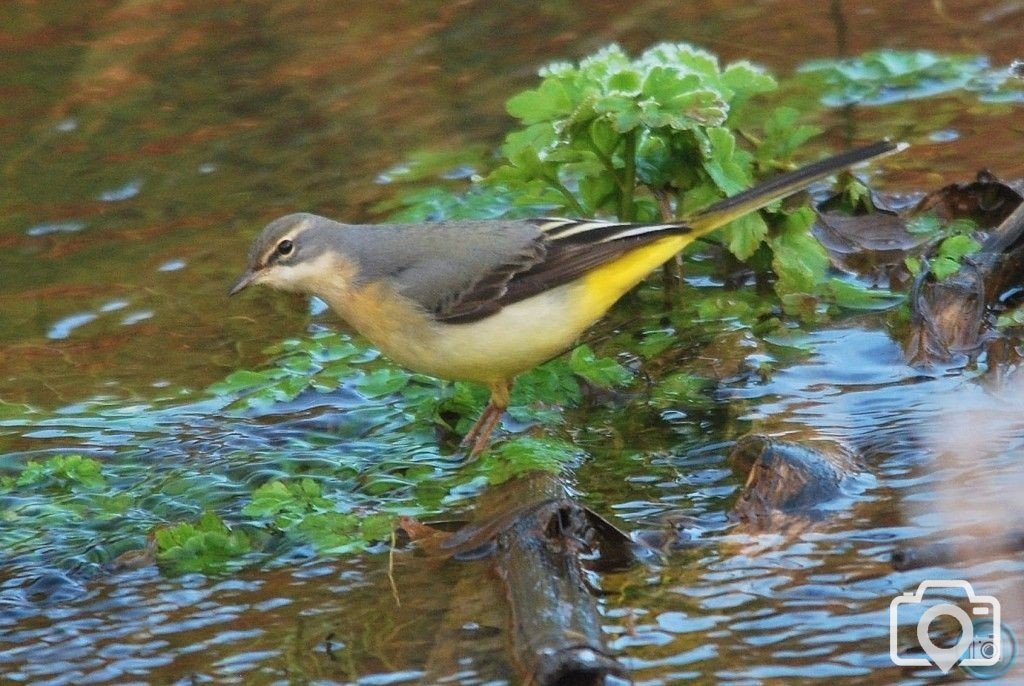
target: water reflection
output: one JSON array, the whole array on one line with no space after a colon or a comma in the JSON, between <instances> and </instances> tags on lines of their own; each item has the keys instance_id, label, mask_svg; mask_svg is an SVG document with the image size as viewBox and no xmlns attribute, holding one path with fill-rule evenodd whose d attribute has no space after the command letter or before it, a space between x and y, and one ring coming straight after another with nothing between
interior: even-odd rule
<instances>
[{"instance_id":1,"label":"water reflection","mask_svg":"<svg viewBox=\"0 0 1024 686\"><path fill-rule=\"evenodd\" d=\"M712 675L721 682L815 679L892 682L902 675L888 660L888 608L890 599L927 577L961 576L1012 604L1024 564L984 560L954 569L892 572L887 561L894 546L993 521L988 503L1002 502L1005 484L1018 482L1019 411L961 374L926 375L896 362L896 344L868 325L817 331L805 361L785 367L764 384L741 384L715 402L723 409L740 402L745 409L742 427L778 436L824 434L856 448L876 479L829 516L767 531L748 529L724 516L742 483L725 462L732 441L670 440L649 464L626 481L609 480L603 468L618 465L617 448L594 446L576 485L594 503L604 503L631 528L657 528L668 518L683 522L693 541L663 564L603 575L603 612L610 645L643 682L666 683ZM55 683L113 683L171 675L220 681L272 680L294 672L340 682L377 683L421 679L470 684L508 677L500 596L479 581L488 578L488 561L429 563L412 551L399 551L390 572L386 554L329 560L301 548L288 550L277 561L229 578L163 577L153 568L109 573L96 563L140 540L123 522L81 536L78 549L95 548L67 573L47 562L66 552L75 530L58 528L59 538L38 542L35 553L9 560L0 573L0 662L11 679ZM96 455L122 456L124 444L140 447L126 458L144 465L133 488L153 494L136 506L168 520L192 516L190 502L213 502L229 509L281 468L278 447L287 447L289 464L305 460L309 474L376 459L387 441L403 440L389 423L397 408L362 406L351 416L315 396L245 418L219 415L216 401L190 406L124 405L114 400L99 416L91 405L71 406L52 418L4 422L4 432L20 434L31 454L39 454L38 442L89 447ZM984 468L976 460L937 460L945 452L978 455L978 450L935 448L937 437L965 436L955 422L977 427L980 415L987 418ZM493 628L483 633L459 630L458 665L435 643L451 603L461 606L458 623ZM465 607L464 577L484 599ZM952 415L942 413L943 398L962 398ZM336 427L353 421L365 428L338 432ZM590 419L597 426L613 415L611 410ZM704 421L697 412L686 421L698 425ZM969 483L971 499L956 495Z\"/></svg>"}]
</instances>

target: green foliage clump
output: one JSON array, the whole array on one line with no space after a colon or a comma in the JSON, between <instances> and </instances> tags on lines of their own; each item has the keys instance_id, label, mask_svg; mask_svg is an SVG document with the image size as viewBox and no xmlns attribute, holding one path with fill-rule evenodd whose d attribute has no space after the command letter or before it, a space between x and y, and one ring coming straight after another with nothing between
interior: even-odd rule
<instances>
[{"instance_id":1,"label":"green foliage clump","mask_svg":"<svg viewBox=\"0 0 1024 686\"><path fill-rule=\"evenodd\" d=\"M955 235L947 238L942 241L935 257L930 260L930 270L940 281L959 271L964 257L980 250L981 244L972 237L964 235Z\"/></svg>"},{"instance_id":2,"label":"green foliage clump","mask_svg":"<svg viewBox=\"0 0 1024 686\"><path fill-rule=\"evenodd\" d=\"M308 478L286 482L278 480L269 482L259 487L252 495L252 500L243 510L243 514L259 518L270 519L278 528L286 529L301 521L304 516L310 513L330 509L332 503L322 496L321 488L317 482Z\"/></svg>"},{"instance_id":3,"label":"green foliage clump","mask_svg":"<svg viewBox=\"0 0 1024 686\"><path fill-rule=\"evenodd\" d=\"M62 456L57 456L41 462L30 460L17 477L0 477L0 490L11 490L15 488L28 486L47 487L65 491L71 491L81 487L89 489L100 488L107 485L102 473L102 465L99 461L76 454Z\"/></svg>"},{"instance_id":4,"label":"green foliage clump","mask_svg":"<svg viewBox=\"0 0 1024 686\"><path fill-rule=\"evenodd\" d=\"M1016 329L1024 328L1024 306L1019 306L1000 314L997 319L995 327L1001 330Z\"/></svg>"},{"instance_id":5,"label":"green foliage clump","mask_svg":"<svg viewBox=\"0 0 1024 686\"><path fill-rule=\"evenodd\" d=\"M155 536L158 561L175 572L180 573L198 572L203 573L221 572L240 563L238 559L252 550L249 537L241 530L233 530L212 512L206 511L196 524L182 523L157 530Z\"/></svg>"},{"instance_id":6,"label":"green foliage clump","mask_svg":"<svg viewBox=\"0 0 1024 686\"><path fill-rule=\"evenodd\" d=\"M666 202L683 216L752 185L756 162L769 162L739 147L733 129L737 110L752 96L776 89L776 80L764 70L744 61L721 68L715 55L686 44L664 44L653 47L634 60L614 44L575 64L558 63L541 70L541 85L510 98L507 108L523 127L507 135L502 151L505 162L490 175L488 182L514 190L531 204L549 204L557 211L583 217L614 216L623 221L665 219ZM765 130L766 150L787 153L816 132L810 127L781 126L777 120ZM767 229L752 224L736 231L765 234ZM795 111L779 115L794 125Z\"/></svg>"},{"instance_id":7,"label":"green foliage clump","mask_svg":"<svg viewBox=\"0 0 1024 686\"><path fill-rule=\"evenodd\" d=\"M575 375L600 388L609 389L625 386L632 380L633 374L612 358L597 356L589 345L582 345L574 349L568 358L568 369Z\"/></svg>"},{"instance_id":8,"label":"green foliage clump","mask_svg":"<svg viewBox=\"0 0 1024 686\"><path fill-rule=\"evenodd\" d=\"M800 70L823 81L822 100L828 106L841 106L849 104L880 105L924 98L960 90L978 93L989 100L1006 100L1020 98L1020 89L1008 70L992 68L986 57L975 55L953 55L924 50L903 51L897 50L877 50L851 58L814 60L805 64Z\"/></svg>"},{"instance_id":9,"label":"green foliage clump","mask_svg":"<svg viewBox=\"0 0 1024 686\"><path fill-rule=\"evenodd\" d=\"M420 421L442 424L450 423L442 417L454 414L457 418L454 428L463 431L477 418L487 400L487 392L477 384L451 383L414 373L379 359L376 353L359 346L343 334L320 332L307 339L291 339L271 348L268 353L277 355L272 365L259 371L239 370L208 389L234 408L263 408L278 402L293 400L306 391L331 392L344 387L371 401L394 397L401 398L406 411ZM518 422L558 421L561 408L577 405L581 398L579 379L601 388L611 388L628 384L633 375L613 359L596 355L588 346L581 346L567 357L553 360L521 376L513 390L511 414Z\"/></svg>"},{"instance_id":10,"label":"green foliage clump","mask_svg":"<svg viewBox=\"0 0 1024 686\"><path fill-rule=\"evenodd\" d=\"M511 97L506 107L521 125L506 136L498 164L461 193L439 188L420 189L405 197L397 218L405 220L508 217L549 214L583 217L613 217L625 221L659 221L688 216L727 196L735 194L783 169L791 168L799 148L819 132L795 108L780 106L759 114L757 127L748 125L747 104L777 89L776 79L764 69L744 61L722 66L713 54L687 44L660 44L633 58L616 45L609 46L575 64L560 62L541 69L539 86ZM718 233L730 253L773 281L782 303L805 303L787 310L799 315L818 299L833 297L826 276L828 264L824 251L808 231L814 216L806 211L789 216L777 206L737 219Z\"/></svg>"},{"instance_id":11,"label":"green foliage clump","mask_svg":"<svg viewBox=\"0 0 1024 686\"><path fill-rule=\"evenodd\" d=\"M502 443L482 458L477 469L485 478L488 484L497 485L520 475L533 471L543 471L558 473L570 462L578 456L578 450L570 443L564 441L523 436Z\"/></svg>"},{"instance_id":12,"label":"green foliage clump","mask_svg":"<svg viewBox=\"0 0 1024 686\"><path fill-rule=\"evenodd\" d=\"M286 482L277 480L266 483L254 492L251 501L243 510L243 514L272 523L274 527L301 541L311 544L322 552L338 554L363 550L371 543L389 538L392 530L392 516L382 513L356 513L351 507L324 497L320 485L312 479L305 478Z\"/></svg>"},{"instance_id":13,"label":"green foliage clump","mask_svg":"<svg viewBox=\"0 0 1024 686\"><path fill-rule=\"evenodd\" d=\"M675 372L660 380L652 395L652 406L661 409L672 407L705 408L712 404L708 392L713 388L713 380L687 372Z\"/></svg>"},{"instance_id":14,"label":"green foliage clump","mask_svg":"<svg viewBox=\"0 0 1024 686\"><path fill-rule=\"evenodd\" d=\"M266 352L276 356L274 364L262 370L240 370L232 373L223 380L210 386L210 392L251 408L263 407L292 400L308 388L325 392L336 390L343 379L349 378L350 362L365 361L373 356L346 337L323 332L305 340L288 339Z\"/></svg>"},{"instance_id":15,"label":"green foliage clump","mask_svg":"<svg viewBox=\"0 0 1024 686\"><path fill-rule=\"evenodd\" d=\"M908 232L930 235L938 246L929 257L908 257L904 262L913 275L917 276L927 266L928 271L939 280L945 280L960 270L963 258L980 250L982 246L971 234L977 229L977 223L963 217L944 224L934 213L929 212L918 216L908 223Z\"/></svg>"},{"instance_id":16,"label":"green foliage clump","mask_svg":"<svg viewBox=\"0 0 1024 686\"><path fill-rule=\"evenodd\" d=\"M55 456L43 461L29 460L17 475L0 477L0 495L9 495L0 515L0 521L6 522L8 528L0 527L0 544L10 544L32 537L33 522L54 531L66 526L72 527L85 520L106 521L122 515L131 507L134 499L130 494L109 486L104 476L102 462L76 454Z\"/></svg>"}]
</instances>

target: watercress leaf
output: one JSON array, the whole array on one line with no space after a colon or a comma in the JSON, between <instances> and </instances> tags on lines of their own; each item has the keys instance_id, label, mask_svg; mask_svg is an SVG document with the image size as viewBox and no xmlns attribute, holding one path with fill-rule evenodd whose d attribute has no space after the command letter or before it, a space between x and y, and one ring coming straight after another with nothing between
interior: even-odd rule
<instances>
[{"instance_id":1,"label":"watercress leaf","mask_svg":"<svg viewBox=\"0 0 1024 686\"><path fill-rule=\"evenodd\" d=\"M712 402L706 392L714 386L713 382L705 377L684 372L679 372L670 375L660 380L653 390L650 402L652 406L659 408L677 408L681 407L695 409L711 406Z\"/></svg>"},{"instance_id":2,"label":"watercress leaf","mask_svg":"<svg viewBox=\"0 0 1024 686\"><path fill-rule=\"evenodd\" d=\"M756 94L771 91L778 87L776 80L762 68L745 61L740 61L727 66L721 76L721 82L738 96L747 97Z\"/></svg>"},{"instance_id":3,"label":"watercress leaf","mask_svg":"<svg viewBox=\"0 0 1024 686\"><path fill-rule=\"evenodd\" d=\"M943 228L942 222L934 212L927 212L910 218L906 223L906 229L909 233L921 235L934 235L939 233Z\"/></svg>"},{"instance_id":4,"label":"watercress leaf","mask_svg":"<svg viewBox=\"0 0 1024 686\"><path fill-rule=\"evenodd\" d=\"M733 195L742 191L749 187L751 179L748 171L750 162L750 154L737 149L734 135L728 129L721 127L708 128L706 133L709 146L707 158L703 168L719 188L728 195Z\"/></svg>"},{"instance_id":5,"label":"watercress leaf","mask_svg":"<svg viewBox=\"0 0 1024 686\"><path fill-rule=\"evenodd\" d=\"M741 260L745 260L751 257L757 250L764 240L768 233L768 227L762 216L758 213L751 213L732 222L725 227L724 232L727 245L731 253Z\"/></svg>"},{"instance_id":6,"label":"watercress leaf","mask_svg":"<svg viewBox=\"0 0 1024 686\"><path fill-rule=\"evenodd\" d=\"M624 69L613 74L608 78L607 85L609 92L621 94L628 96L635 96L641 92L642 80L642 75L638 70L632 69Z\"/></svg>"},{"instance_id":7,"label":"watercress leaf","mask_svg":"<svg viewBox=\"0 0 1024 686\"><path fill-rule=\"evenodd\" d=\"M367 373L357 380L356 385L360 393L369 398L376 398L393 394L403 389L410 382L410 374L404 370L393 367L384 367Z\"/></svg>"},{"instance_id":8,"label":"watercress leaf","mask_svg":"<svg viewBox=\"0 0 1024 686\"><path fill-rule=\"evenodd\" d=\"M360 533L360 519L356 514L333 512L312 513L298 523L294 530L294 535L308 541L322 553L341 554L357 552L366 548L367 542Z\"/></svg>"},{"instance_id":9,"label":"watercress leaf","mask_svg":"<svg viewBox=\"0 0 1024 686\"><path fill-rule=\"evenodd\" d=\"M543 80L537 89L525 91L509 99L506 105L507 112L527 124L534 124L540 122L553 121L571 114L575 107L574 99L561 78L552 77Z\"/></svg>"},{"instance_id":10,"label":"watercress leaf","mask_svg":"<svg viewBox=\"0 0 1024 686\"><path fill-rule=\"evenodd\" d=\"M72 490L79 486L89 488L102 487L107 483L102 473L102 465L99 461L76 454L62 456L56 456L42 462L29 461L13 484L18 487L47 485L66 491Z\"/></svg>"},{"instance_id":11,"label":"watercress leaf","mask_svg":"<svg viewBox=\"0 0 1024 686\"><path fill-rule=\"evenodd\" d=\"M544 471L557 473L568 463L575 459L578 450L571 443L549 439L541 439L526 437L519 437L505 442L493 449L480 463L480 469L491 485L497 485L517 476L534 471Z\"/></svg>"},{"instance_id":12,"label":"watercress leaf","mask_svg":"<svg viewBox=\"0 0 1024 686\"><path fill-rule=\"evenodd\" d=\"M828 291L834 303L842 308L857 310L881 310L888 309L901 302L905 299L904 295L892 292L886 289L876 288L870 288L857 283L834 278L828 282Z\"/></svg>"},{"instance_id":13,"label":"watercress leaf","mask_svg":"<svg viewBox=\"0 0 1024 686\"><path fill-rule=\"evenodd\" d=\"M785 217L780 232L769 240L773 253L772 266L778 277L775 288L780 295L792 293L805 293L812 294L818 291L829 265L829 259L826 251L809 230L814 216L813 211L808 208L804 208Z\"/></svg>"},{"instance_id":14,"label":"watercress leaf","mask_svg":"<svg viewBox=\"0 0 1024 686\"><path fill-rule=\"evenodd\" d=\"M636 100L630 97L619 95L608 95L602 97L594 102L594 111L599 114L607 115L607 120L612 123L616 132L623 133L631 130L640 124L640 109Z\"/></svg>"},{"instance_id":15,"label":"watercress leaf","mask_svg":"<svg viewBox=\"0 0 1024 686\"><path fill-rule=\"evenodd\" d=\"M632 378L632 374L615 360L607 357L597 357L589 346L582 345L573 350L569 358L569 366L572 371L594 385L605 388L611 388L627 384Z\"/></svg>"},{"instance_id":16,"label":"watercress leaf","mask_svg":"<svg viewBox=\"0 0 1024 686\"><path fill-rule=\"evenodd\" d=\"M197 524L184 523L158 530L155 535L157 546L157 559L178 573L193 572L209 573L223 570L231 562L251 550L249 538L241 531L233 531L212 512L206 511Z\"/></svg>"},{"instance_id":17,"label":"watercress leaf","mask_svg":"<svg viewBox=\"0 0 1024 686\"><path fill-rule=\"evenodd\" d=\"M943 257L947 257L951 259L958 260L966 255L976 252L981 249L981 245L978 241L967 235L959 234L948 237L943 240L939 247L938 254Z\"/></svg>"}]
</instances>

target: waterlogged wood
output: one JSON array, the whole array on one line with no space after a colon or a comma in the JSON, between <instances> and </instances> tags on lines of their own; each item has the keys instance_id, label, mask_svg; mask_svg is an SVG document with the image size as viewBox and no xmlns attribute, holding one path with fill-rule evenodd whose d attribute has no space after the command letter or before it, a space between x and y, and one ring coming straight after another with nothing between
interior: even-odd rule
<instances>
[{"instance_id":1,"label":"waterlogged wood","mask_svg":"<svg viewBox=\"0 0 1024 686\"><path fill-rule=\"evenodd\" d=\"M625 677L626 669L607 652L595 598L582 561L583 555L615 568L636 561L630 538L567 496L566 487L552 474L536 472L492 488L480 497L473 521L452 534L443 534L409 521L402 524L434 556L467 561L456 584L436 642L427 663L427 674L448 675L459 658L502 636L525 682L542 686L558 684L602 684L612 677ZM481 574L481 558L487 557L490 574Z\"/></svg>"},{"instance_id":2,"label":"waterlogged wood","mask_svg":"<svg viewBox=\"0 0 1024 686\"><path fill-rule=\"evenodd\" d=\"M834 209L841 206L841 196L833 196L818 206L819 218L811 231L827 251L832 262L838 269L858 275L872 284L896 289L911 284L911 275L903 261L907 258L926 254L937 246L937 236L927 232L915 233L908 229L913 220L926 214L933 214L940 222L948 223L958 219L970 219L982 229L992 230L995 235L1021 200L1021 182L1003 182L987 171L981 171L974 181L950 185L927 194L902 195L870 191L870 210L863 208L853 215ZM1001 252L1006 246L986 245L985 249Z\"/></svg>"},{"instance_id":3,"label":"waterlogged wood","mask_svg":"<svg viewBox=\"0 0 1024 686\"><path fill-rule=\"evenodd\" d=\"M1004 182L987 170L980 170L973 181L948 185L925 196L914 209L914 215L929 211L935 212L939 219L946 222L962 218L970 219L983 228L999 227L1022 201L1021 182Z\"/></svg>"},{"instance_id":4,"label":"waterlogged wood","mask_svg":"<svg viewBox=\"0 0 1024 686\"><path fill-rule=\"evenodd\" d=\"M954 184L926 197L919 207L938 210L945 219L970 218L989 231L979 252L964 259L960 271L944 280L939 280L926 270L917 278L911 293L911 326L904 343L905 353L911 364L926 364L956 360L957 355L973 357L998 337L992 326L991 312L1006 291L1018 287L1024 277L1024 205L1021 194L1011 185L997 179L987 172L980 172L976 180L968 184Z\"/></svg>"},{"instance_id":5,"label":"waterlogged wood","mask_svg":"<svg viewBox=\"0 0 1024 686\"><path fill-rule=\"evenodd\" d=\"M794 443L756 434L742 437L730 453L729 460L734 470L741 474L747 474L747 480L741 495L730 515L741 521L766 528L776 527L779 523L777 515L813 518L820 516L824 508L847 494L845 490L862 470L856 458L843 447L833 442Z\"/></svg>"},{"instance_id":6,"label":"waterlogged wood","mask_svg":"<svg viewBox=\"0 0 1024 686\"><path fill-rule=\"evenodd\" d=\"M975 264L965 263L957 273L944 280L937 280L928 272L922 273L915 281L911 293L911 319L909 332L904 341L905 356L911 364L920 365L953 361L959 356L974 356L981 351L987 315L984 276Z\"/></svg>"},{"instance_id":7,"label":"waterlogged wood","mask_svg":"<svg viewBox=\"0 0 1024 686\"><path fill-rule=\"evenodd\" d=\"M1024 202L1018 201L1017 206L990 235L984 243L981 251L975 261L987 276L986 281L986 300L994 303L1006 290L1020 286L1024 273Z\"/></svg>"},{"instance_id":8,"label":"waterlogged wood","mask_svg":"<svg viewBox=\"0 0 1024 686\"><path fill-rule=\"evenodd\" d=\"M908 362L923 365L965 360L977 356L998 337L992 327L994 311L1006 291L1017 288L1024 277L1024 212L1021 208L1024 185L1020 182L1006 182L983 170L972 181L947 185L911 203L910 198L871 192L870 210L852 216L829 211L841 199L837 196L818 206L821 213L813 232L826 249L834 266L893 289L910 284L911 322L901 339ZM938 232L911 232L911 222L932 215L942 224L965 218L976 224L980 232L975 234L982 243L981 251L963 258L960 270L942 280L929 270L927 258L935 258L946 235ZM921 260L923 272L912 280L904 261L909 257Z\"/></svg>"},{"instance_id":9,"label":"waterlogged wood","mask_svg":"<svg viewBox=\"0 0 1024 686\"><path fill-rule=\"evenodd\" d=\"M593 530L583 507L565 498L542 502L519 517L497 536L496 568L504 586L512 616L512 642L516 660L532 684L603 684L610 675L625 677L625 668L609 655L604 644L599 614L581 562L581 555L593 553Z\"/></svg>"},{"instance_id":10,"label":"waterlogged wood","mask_svg":"<svg viewBox=\"0 0 1024 686\"><path fill-rule=\"evenodd\" d=\"M938 566L945 566L965 563L977 560L989 560L1004 559L1024 553L1024 528L1008 532L969 532L959 541L938 541L916 546L911 546L899 549L892 554L891 563L894 569L902 571Z\"/></svg>"}]
</instances>

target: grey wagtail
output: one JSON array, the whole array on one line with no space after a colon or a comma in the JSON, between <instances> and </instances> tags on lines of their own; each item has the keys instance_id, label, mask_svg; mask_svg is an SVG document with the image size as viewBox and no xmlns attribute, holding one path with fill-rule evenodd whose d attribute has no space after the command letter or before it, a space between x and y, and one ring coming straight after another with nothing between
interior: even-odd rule
<instances>
[{"instance_id":1,"label":"grey wagtail","mask_svg":"<svg viewBox=\"0 0 1024 686\"><path fill-rule=\"evenodd\" d=\"M658 224L548 218L514 220L446 221L416 225L349 225L305 212L283 216L266 226L250 248L247 270L230 289L231 296L254 284L316 295L389 358L412 370L445 379L474 381L488 386L491 394L487 408L464 439L471 460L484 451L507 406L515 377L571 348L581 333L604 315L623 294L697 238L847 167L903 148L885 140L780 175L750 189L716 203L686 219Z\"/></svg>"}]
</instances>

